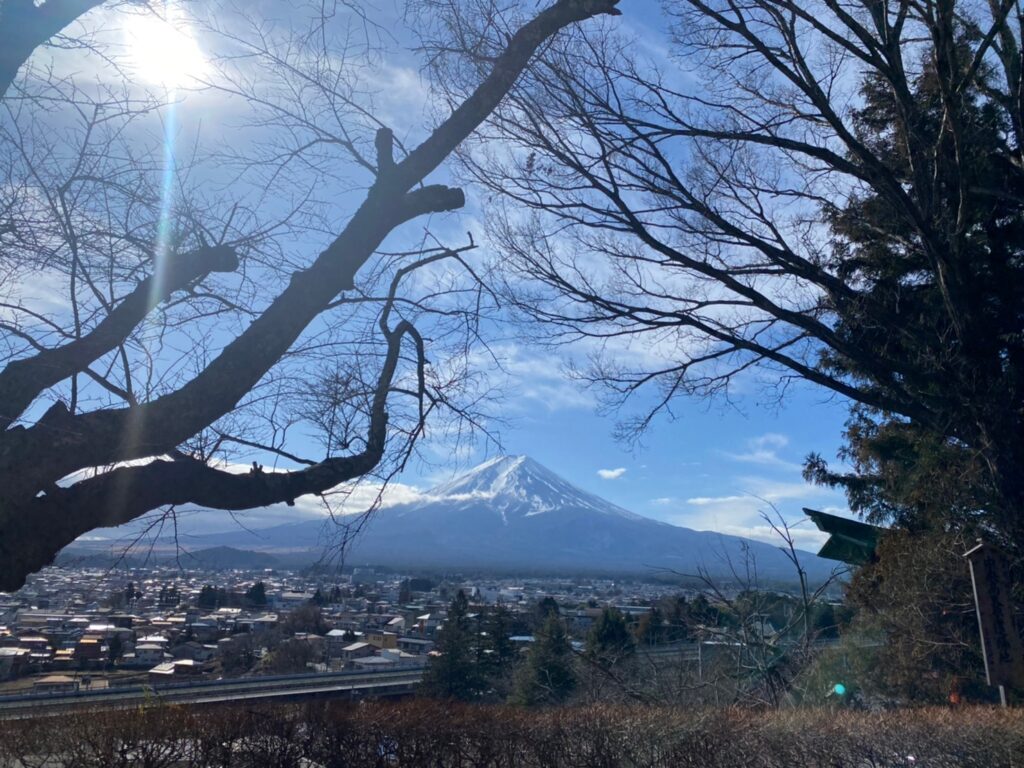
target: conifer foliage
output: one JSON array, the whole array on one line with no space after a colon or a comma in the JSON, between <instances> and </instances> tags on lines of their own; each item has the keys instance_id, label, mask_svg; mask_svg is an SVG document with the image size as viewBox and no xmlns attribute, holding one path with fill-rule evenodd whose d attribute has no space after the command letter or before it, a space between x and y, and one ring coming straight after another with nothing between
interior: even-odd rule
<instances>
[{"instance_id":1,"label":"conifer foliage","mask_svg":"<svg viewBox=\"0 0 1024 768\"><path fill-rule=\"evenodd\" d=\"M524 662L519 668L512 698L513 703L528 706L553 705L562 703L569 698L576 686L573 651L563 620L558 615L551 613L538 632Z\"/></svg>"}]
</instances>

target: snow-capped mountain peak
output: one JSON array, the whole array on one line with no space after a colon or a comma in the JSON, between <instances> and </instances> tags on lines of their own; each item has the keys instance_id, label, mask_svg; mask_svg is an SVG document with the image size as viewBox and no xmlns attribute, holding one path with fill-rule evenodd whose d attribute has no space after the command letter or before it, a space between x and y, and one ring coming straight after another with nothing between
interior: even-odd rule
<instances>
[{"instance_id":1,"label":"snow-capped mountain peak","mask_svg":"<svg viewBox=\"0 0 1024 768\"><path fill-rule=\"evenodd\" d=\"M525 456L498 456L482 463L463 474L430 490L427 494L432 497L443 498L474 495L482 497L495 495L507 489L509 485L515 485L517 470L527 462L534 463Z\"/></svg>"},{"instance_id":2,"label":"snow-capped mountain peak","mask_svg":"<svg viewBox=\"0 0 1024 768\"><path fill-rule=\"evenodd\" d=\"M526 517L562 509L584 510L633 519L638 516L576 487L527 456L499 456L481 464L462 475L429 491L427 496L432 499L446 501L450 503L486 501L507 520L510 514Z\"/></svg>"},{"instance_id":3,"label":"snow-capped mountain peak","mask_svg":"<svg viewBox=\"0 0 1024 768\"><path fill-rule=\"evenodd\" d=\"M755 556L758 574L771 579L793 579L792 563L776 546L712 532L699 532L636 515L578 488L526 456L502 456L490 460L414 499L378 510L347 554L348 562L405 567L453 568L518 574L539 573L650 573L652 568L668 568L681 573L694 573L702 568L730 579ZM241 531L205 538L204 544L266 547L270 544L289 553L299 546L321 548L333 524L309 521L280 526L254 534ZM831 565L808 554L802 561L816 577L831 572Z\"/></svg>"}]
</instances>

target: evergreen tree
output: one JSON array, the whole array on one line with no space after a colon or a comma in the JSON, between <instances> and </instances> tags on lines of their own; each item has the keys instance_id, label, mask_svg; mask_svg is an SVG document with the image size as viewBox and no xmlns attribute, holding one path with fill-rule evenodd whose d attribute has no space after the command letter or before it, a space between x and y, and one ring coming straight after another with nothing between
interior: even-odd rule
<instances>
[{"instance_id":1,"label":"evergreen tree","mask_svg":"<svg viewBox=\"0 0 1024 768\"><path fill-rule=\"evenodd\" d=\"M487 647L492 653L494 658L502 664L515 657L516 650L509 637L513 634L513 618L511 612L503 605L499 604L487 612L483 628L487 638Z\"/></svg>"},{"instance_id":2,"label":"evergreen tree","mask_svg":"<svg viewBox=\"0 0 1024 768\"><path fill-rule=\"evenodd\" d=\"M592 627L587 638L587 655L603 668L609 669L634 653L635 646L624 616L620 611L614 608L605 608Z\"/></svg>"},{"instance_id":3,"label":"evergreen tree","mask_svg":"<svg viewBox=\"0 0 1024 768\"><path fill-rule=\"evenodd\" d=\"M655 646L664 643L668 640L669 631L664 614L656 604L650 612L641 616L636 629L636 640L640 645L649 646Z\"/></svg>"},{"instance_id":4,"label":"evergreen tree","mask_svg":"<svg viewBox=\"0 0 1024 768\"><path fill-rule=\"evenodd\" d=\"M665 612L667 622L666 631L666 639L669 643L690 639L690 627L693 622L691 618L691 606L684 596L680 595L668 601L666 605Z\"/></svg>"},{"instance_id":5,"label":"evergreen tree","mask_svg":"<svg viewBox=\"0 0 1024 768\"><path fill-rule=\"evenodd\" d=\"M257 581L248 589L245 595L246 602L253 606L261 607L267 604L265 585L263 581Z\"/></svg>"},{"instance_id":6,"label":"evergreen tree","mask_svg":"<svg viewBox=\"0 0 1024 768\"><path fill-rule=\"evenodd\" d=\"M557 615L551 614L537 635L536 639L518 672L512 697L513 703L528 706L550 705L563 703L575 689L576 681L572 648L563 622Z\"/></svg>"},{"instance_id":7,"label":"evergreen tree","mask_svg":"<svg viewBox=\"0 0 1024 768\"><path fill-rule=\"evenodd\" d=\"M499 604L484 613L481 622L480 645L484 652L480 655L481 673L485 676L490 690L503 698L508 695L510 673L518 656L517 651L510 639L514 624L512 615L506 607Z\"/></svg>"},{"instance_id":8,"label":"evergreen tree","mask_svg":"<svg viewBox=\"0 0 1024 768\"><path fill-rule=\"evenodd\" d=\"M124 648L122 639L120 633L115 633L110 639L107 648L109 662L114 663L122 656Z\"/></svg>"},{"instance_id":9,"label":"evergreen tree","mask_svg":"<svg viewBox=\"0 0 1024 768\"><path fill-rule=\"evenodd\" d=\"M558 616L561 612L558 604L552 596L546 596L538 602L535 608L535 625L538 627L544 626L550 616Z\"/></svg>"},{"instance_id":10,"label":"evergreen tree","mask_svg":"<svg viewBox=\"0 0 1024 768\"><path fill-rule=\"evenodd\" d=\"M428 696L445 699L471 700L481 693L483 684L477 658L478 654L477 637L468 614L468 601L464 592L460 589L449 606L447 618L437 637L436 649L438 654L430 658L421 686L421 691Z\"/></svg>"},{"instance_id":11,"label":"evergreen tree","mask_svg":"<svg viewBox=\"0 0 1024 768\"><path fill-rule=\"evenodd\" d=\"M202 587L198 596L197 605L200 608L209 610L217 607L218 603L218 592L212 585L208 584Z\"/></svg>"}]
</instances>

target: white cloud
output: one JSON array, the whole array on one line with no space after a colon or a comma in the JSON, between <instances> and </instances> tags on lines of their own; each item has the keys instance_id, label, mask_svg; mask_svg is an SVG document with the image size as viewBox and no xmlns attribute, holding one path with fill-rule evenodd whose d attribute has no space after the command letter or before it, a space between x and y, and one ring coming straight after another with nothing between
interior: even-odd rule
<instances>
[{"instance_id":1,"label":"white cloud","mask_svg":"<svg viewBox=\"0 0 1024 768\"><path fill-rule=\"evenodd\" d=\"M309 520L326 519L333 515L356 515L366 512L377 504L382 508L412 502L426 497L418 487L398 482L391 482L385 485L377 481L362 480L357 482L342 484L327 492L324 499L311 495L296 498L294 506L279 504L236 512L199 508L192 505L183 505L176 510L177 534L184 540L192 536L226 531L241 527L253 530ZM101 529L91 532L82 540L120 539L131 538L136 532L146 529L161 514L157 510L117 528ZM151 531L151 535L172 536L175 531L174 522L168 521L160 529L158 525ZM249 465L232 464L220 468L235 473L249 472ZM84 473L64 481L82 479Z\"/></svg>"},{"instance_id":2,"label":"white cloud","mask_svg":"<svg viewBox=\"0 0 1024 768\"><path fill-rule=\"evenodd\" d=\"M493 369L496 360L505 374L501 389L507 392L507 402L502 411L507 415L518 415L537 412L538 407L550 412L572 409L593 409L597 403L595 397L580 384L569 377L565 371L565 359L549 352L537 353L514 343L492 344L487 352L481 351L472 356L470 362L473 369L479 371ZM498 374L493 377L498 380L502 374Z\"/></svg>"},{"instance_id":3,"label":"white cloud","mask_svg":"<svg viewBox=\"0 0 1024 768\"><path fill-rule=\"evenodd\" d=\"M785 435L778 433L767 433L745 440L746 450L738 453L722 451L722 454L733 461L793 471L800 471L802 467L797 463L783 459L779 456L779 452L789 444L789 438Z\"/></svg>"},{"instance_id":4,"label":"white cloud","mask_svg":"<svg viewBox=\"0 0 1024 768\"><path fill-rule=\"evenodd\" d=\"M614 480L623 476L627 472L626 468L620 467L619 468L609 469L599 469L596 474L601 478L607 480Z\"/></svg>"},{"instance_id":5,"label":"white cloud","mask_svg":"<svg viewBox=\"0 0 1024 768\"><path fill-rule=\"evenodd\" d=\"M738 502L745 502L753 497L749 496L731 495L730 496L710 497L693 497L686 500L687 504L695 506L705 506Z\"/></svg>"},{"instance_id":6,"label":"white cloud","mask_svg":"<svg viewBox=\"0 0 1024 768\"><path fill-rule=\"evenodd\" d=\"M778 546L783 546L784 542L779 533L766 523L746 525L723 525L718 530L723 534L739 536L760 541ZM828 534L822 532L811 526L804 525L800 520L791 522L789 533L793 540L796 547L805 551L816 552L822 547L828 538Z\"/></svg>"},{"instance_id":7,"label":"white cloud","mask_svg":"<svg viewBox=\"0 0 1024 768\"><path fill-rule=\"evenodd\" d=\"M773 506L790 525L791 533L798 548L816 552L827 538L804 517L801 511L802 506L812 506L841 515L849 514L841 494L833 490L798 481L783 481L757 476L734 478L732 485L736 490L731 493L689 497L684 501L689 510L663 516L667 522L699 530L711 530L782 546L783 541L762 516L766 513L774 514Z\"/></svg>"}]
</instances>

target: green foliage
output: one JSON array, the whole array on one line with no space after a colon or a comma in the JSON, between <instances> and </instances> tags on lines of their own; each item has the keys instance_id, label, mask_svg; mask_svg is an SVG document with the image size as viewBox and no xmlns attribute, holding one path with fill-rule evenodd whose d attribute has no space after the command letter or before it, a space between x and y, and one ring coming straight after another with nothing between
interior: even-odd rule
<instances>
[{"instance_id":1,"label":"green foliage","mask_svg":"<svg viewBox=\"0 0 1024 768\"><path fill-rule=\"evenodd\" d=\"M409 584L409 589L413 592L429 592L437 585L434 581L425 577L414 577L408 580Z\"/></svg>"},{"instance_id":2,"label":"green foliage","mask_svg":"<svg viewBox=\"0 0 1024 768\"><path fill-rule=\"evenodd\" d=\"M430 697L443 699L472 700L481 694L485 685L479 663L478 639L468 615L468 601L464 592L460 589L449 606L447 618L438 635L435 649L439 654L431 657L421 685L421 692Z\"/></svg>"},{"instance_id":3,"label":"green foliage","mask_svg":"<svg viewBox=\"0 0 1024 768\"><path fill-rule=\"evenodd\" d=\"M635 629L635 636L638 644L644 646L655 646L665 643L668 633L664 615L659 607L654 605L650 612L641 616Z\"/></svg>"},{"instance_id":4,"label":"green foliage","mask_svg":"<svg viewBox=\"0 0 1024 768\"><path fill-rule=\"evenodd\" d=\"M261 607L266 606L267 602L266 591L265 585L263 581L257 581L245 592L245 602L250 605L256 607Z\"/></svg>"},{"instance_id":5,"label":"green foliage","mask_svg":"<svg viewBox=\"0 0 1024 768\"><path fill-rule=\"evenodd\" d=\"M483 644L485 649L483 660L489 675L502 675L516 658L517 654L516 650L509 638L513 633L513 617L510 611L503 605L498 605L485 612L481 624Z\"/></svg>"},{"instance_id":6,"label":"green foliage","mask_svg":"<svg viewBox=\"0 0 1024 768\"><path fill-rule=\"evenodd\" d=\"M572 648L563 621L555 614L550 614L539 632L516 676L515 686L511 699L513 703L524 706L537 706L561 704L569 698L576 686L576 678Z\"/></svg>"},{"instance_id":7,"label":"green foliage","mask_svg":"<svg viewBox=\"0 0 1024 768\"><path fill-rule=\"evenodd\" d=\"M605 608L592 627L587 637L586 651L591 660L607 670L632 655L635 650L634 640L624 616L616 608Z\"/></svg>"},{"instance_id":8,"label":"green foliage","mask_svg":"<svg viewBox=\"0 0 1024 768\"><path fill-rule=\"evenodd\" d=\"M917 115L911 136L896 131L908 108L880 76L864 80L862 106L855 116L857 133L901 183L925 204L936 230L956 234L940 245L944 262L939 269L928 243L921 240L915 224L897 213L884 194L863 191L842 208L829 209L839 275L863 287L864 304L839 307L837 334L877 353L877 359L901 362L892 372L913 389L938 419L911 419L863 405L852 408L840 457L852 470L834 472L819 455L808 456L805 478L846 492L851 509L872 522L896 527L879 545L878 561L859 570L848 597L860 611L855 630L885 637L863 683L881 695L912 701L942 701L980 674L978 638L967 568L961 556L980 532L1009 550L1018 575L1024 571L1024 486L1021 408L1024 361L1020 320L1024 303L1024 202L1021 172L1005 161L1008 123L992 96L990 73L982 71L975 87L951 105L942 93L942 76L929 56L907 95ZM833 370L884 386L876 372L834 354L825 361ZM949 53L952 68L970 61L968 37L961 37ZM926 167L909 155L915 141L935 145ZM958 126L957 143L938 139L951 118ZM879 312L904 319L898 328L878 322ZM813 621L828 637L827 618L817 614ZM986 194L955 195L955 189L987 190ZM932 180L922 186L922 173Z\"/></svg>"},{"instance_id":9,"label":"green foliage","mask_svg":"<svg viewBox=\"0 0 1024 768\"><path fill-rule=\"evenodd\" d=\"M860 610L853 626L857 633L874 633L884 638L861 685L888 697L919 702L945 702L952 690L967 690L973 698L987 695L978 685L985 680L973 596L968 567L962 556L970 544L962 535L954 533L914 533L896 530L884 535L879 545L878 563L863 568L855 575L848 590L848 601Z\"/></svg>"},{"instance_id":10,"label":"green foliage","mask_svg":"<svg viewBox=\"0 0 1024 768\"><path fill-rule=\"evenodd\" d=\"M208 610L214 609L219 606L218 594L218 590L211 585L207 584L202 587L197 598L197 607Z\"/></svg>"},{"instance_id":11,"label":"green foliage","mask_svg":"<svg viewBox=\"0 0 1024 768\"><path fill-rule=\"evenodd\" d=\"M107 648L108 661L115 662L119 660L123 654L124 650L123 642L120 633L115 633L109 640Z\"/></svg>"},{"instance_id":12,"label":"green foliage","mask_svg":"<svg viewBox=\"0 0 1024 768\"><path fill-rule=\"evenodd\" d=\"M994 97L993 74L982 67L974 84L950 103L943 91L945 76L929 54L906 94L898 94L880 74L866 77L862 89L863 104L853 117L857 135L928 216L928 230L942 235L941 243L922 239L919 225L892 205L891 197L875 187L852 197L844 207L827 208L838 276L862 289L857 302L834 300L838 337L874 354L857 362L837 354L824 355L825 366L881 392L894 383L911 390L932 416L927 419L899 417L875 407L857 406L852 410L840 458L852 466L852 472L832 472L821 456L810 455L804 472L810 480L846 490L852 509L874 522L891 524L913 531L986 527L989 534L1019 557L1024 546L1024 474L1019 471L1024 455L1024 352L1021 319L1024 308L1024 176L1006 158L1014 153L1006 114ZM957 77L971 62L971 31L956 26L946 64ZM907 99L912 103L914 122L907 126ZM879 317L901 318L897 327ZM873 364L885 360L883 376ZM947 130L956 124L955 143Z\"/></svg>"},{"instance_id":13,"label":"green foliage","mask_svg":"<svg viewBox=\"0 0 1024 768\"><path fill-rule=\"evenodd\" d=\"M560 608L556 600L550 596L546 596L537 603L534 610L534 615L535 627L542 627L552 615L556 616L560 615Z\"/></svg>"}]
</instances>

